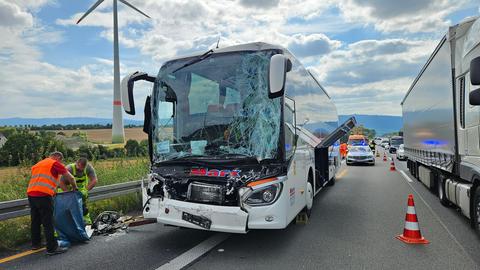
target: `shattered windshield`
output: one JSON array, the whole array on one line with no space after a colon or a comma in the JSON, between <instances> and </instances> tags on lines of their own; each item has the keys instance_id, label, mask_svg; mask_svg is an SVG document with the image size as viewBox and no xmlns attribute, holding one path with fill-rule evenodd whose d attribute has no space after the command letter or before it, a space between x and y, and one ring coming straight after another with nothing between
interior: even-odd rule
<instances>
[{"instance_id":1,"label":"shattered windshield","mask_svg":"<svg viewBox=\"0 0 480 270\"><path fill-rule=\"evenodd\" d=\"M174 70L186 64L190 59L184 59L168 62L161 68L156 85L153 104L154 130L153 134L154 150L154 157L156 162L187 157L194 157L198 158L226 156L231 157L253 157L258 160L279 158L279 145L281 105L281 99L268 99L268 66L270 58L276 51L256 51L254 52L239 52L215 54L206 59L179 70Z\"/></svg>"}]
</instances>

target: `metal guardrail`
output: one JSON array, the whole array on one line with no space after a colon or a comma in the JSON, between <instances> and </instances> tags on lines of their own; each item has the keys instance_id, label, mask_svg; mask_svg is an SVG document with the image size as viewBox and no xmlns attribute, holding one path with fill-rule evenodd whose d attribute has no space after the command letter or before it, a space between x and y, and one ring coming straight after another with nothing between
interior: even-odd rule
<instances>
[{"instance_id":1,"label":"metal guardrail","mask_svg":"<svg viewBox=\"0 0 480 270\"><path fill-rule=\"evenodd\" d=\"M141 180L136 180L138 181L134 181L117 184L110 185L97 187L89 192L89 201L95 201L105 199L136 192L141 190ZM25 216L30 214L28 199L24 197L24 199L13 200L11 201L0 202L0 221L18 217Z\"/></svg>"}]
</instances>

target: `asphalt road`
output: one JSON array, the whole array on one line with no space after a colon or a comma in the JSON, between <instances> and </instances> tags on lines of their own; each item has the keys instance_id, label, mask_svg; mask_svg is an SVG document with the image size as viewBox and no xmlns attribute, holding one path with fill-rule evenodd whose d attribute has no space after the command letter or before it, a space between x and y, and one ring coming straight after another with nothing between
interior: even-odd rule
<instances>
[{"instance_id":1,"label":"asphalt road","mask_svg":"<svg viewBox=\"0 0 480 270\"><path fill-rule=\"evenodd\" d=\"M334 186L325 189L315 198L313 214L306 225L292 224L284 230L264 230L252 231L245 235L225 235L226 240L207 246L208 252L187 266L188 269L329 269L480 269L480 240L470 228L467 219L454 209L441 206L436 197L417 181L408 182L399 171L389 172L387 163L378 159L375 167L357 166L346 166ZM30 255L0 265L2 269L156 269L169 262L192 258L181 254L194 247L198 248L220 234L195 230L166 227L158 223L130 229L128 233L107 236L99 236L91 240L89 244L76 245L65 254L49 257L41 253ZM431 243L427 245L407 245L394 238L403 231L408 194L413 194L422 233ZM404 162L397 162L397 168L402 169L408 174Z\"/></svg>"}]
</instances>

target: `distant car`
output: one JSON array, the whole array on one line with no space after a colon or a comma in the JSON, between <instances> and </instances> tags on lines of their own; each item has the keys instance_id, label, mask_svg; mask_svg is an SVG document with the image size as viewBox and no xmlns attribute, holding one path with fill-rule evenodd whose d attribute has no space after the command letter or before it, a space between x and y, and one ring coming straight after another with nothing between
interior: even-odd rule
<instances>
[{"instance_id":1,"label":"distant car","mask_svg":"<svg viewBox=\"0 0 480 270\"><path fill-rule=\"evenodd\" d=\"M389 139L387 138L383 138L379 144L381 147L386 148L386 147L389 143Z\"/></svg>"},{"instance_id":2,"label":"distant car","mask_svg":"<svg viewBox=\"0 0 480 270\"><path fill-rule=\"evenodd\" d=\"M366 136L362 135L350 135L347 142L348 147L350 150L350 147L355 146L368 146L368 139Z\"/></svg>"},{"instance_id":3,"label":"distant car","mask_svg":"<svg viewBox=\"0 0 480 270\"><path fill-rule=\"evenodd\" d=\"M375 137L373 141L374 141L375 145L381 145L381 144L383 140L383 138L379 137Z\"/></svg>"},{"instance_id":4,"label":"distant car","mask_svg":"<svg viewBox=\"0 0 480 270\"><path fill-rule=\"evenodd\" d=\"M400 145L403 144L403 137L401 136L393 136L392 138L391 136L389 143L389 147L388 149L390 154L395 154Z\"/></svg>"},{"instance_id":5,"label":"distant car","mask_svg":"<svg viewBox=\"0 0 480 270\"><path fill-rule=\"evenodd\" d=\"M375 159L374 155L369 146L351 146L349 150L346 159L346 163L347 165L356 164L364 164L375 165Z\"/></svg>"},{"instance_id":6,"label":"distant car","mask_svg":"<svg viewBox=\"0 0 480 270\"><path fill-rule=\"evenodd\" d=\"M401 144L397 150L396 153L396 158L399 160L405 160L407 159L405 155L404 148L404 144Z\"/></svg>"}]
</instances>

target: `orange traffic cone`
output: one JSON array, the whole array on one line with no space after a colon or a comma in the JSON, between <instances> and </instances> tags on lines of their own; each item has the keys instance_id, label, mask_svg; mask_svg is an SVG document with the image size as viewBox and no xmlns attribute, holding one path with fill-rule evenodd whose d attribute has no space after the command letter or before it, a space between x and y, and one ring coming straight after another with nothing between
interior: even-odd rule
<instances>
[{"instance_id":1,"label":"orange traffic cone","mask_svg":"<svg viewBox=\"0 0 480 270\"><path fill-rule=\"evenodd\" d=\"M384 152L383 161L386 162L387 160L387 158L385 153Z\"/></svg>"},{"instance_id":2,"label":"orange traffic cone","mask_svg":"<svg viewBox=\"0 0 480 270\"><path fill-rule=\"evenodd\" d=\"M390 171L395 171L396 170L395 165L393 159L392 160L390 166Z\"/></svg>"},{"instance_id":3,"label":"orange traffic cone","mask_svg":"<svg viewBox=\"0 0 480 270\"><path fill-rule=\"evenodd\" d=\"M430 242L423 237L422 237L416 213L414 204L413 195L409 193L408 200L408 204L406 216L405 220L406 220L403 234L396 236L396 238L408 244L427 244Z\"/></svg>"}]
</instances>

